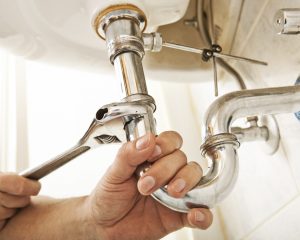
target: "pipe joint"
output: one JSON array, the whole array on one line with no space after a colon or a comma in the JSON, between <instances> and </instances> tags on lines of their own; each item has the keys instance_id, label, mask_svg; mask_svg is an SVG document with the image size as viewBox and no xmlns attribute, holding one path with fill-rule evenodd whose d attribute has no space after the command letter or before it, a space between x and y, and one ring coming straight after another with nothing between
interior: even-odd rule
<instances>
[{"instance_id":1,"label":"pipe joint","mask_svg":"<svg viewBox=\"0 0 300 240\"><path fill-rule=\"evenodd\" d=\"M107 50L108 48L108 53L111 63L113 64L116 57L121 54L127 52L132 52L138 55L142 59L144 55L144 45L142 36L142 32L144 29L146 21L145 15L137 8L130 9L121 9L111 10L111 12L103 11L96 19L96 31L101 38L106 40Z\"/></svg>"},{"instance_id":2,"label":"pipe joint","mask_svg":"<svg viewBox=\"0 0 300 240\"><path fill-rule=\"evenodd\" d=\"M202 156L205 156L207 152L209 152L225 144L231 144L236 150L240 145L240 144L237 138L234 134L228 133L220 133L222 134L218 134L211 136L210 136L205 140L204 144L200 147Z\"/></svg>"}]
</instances>

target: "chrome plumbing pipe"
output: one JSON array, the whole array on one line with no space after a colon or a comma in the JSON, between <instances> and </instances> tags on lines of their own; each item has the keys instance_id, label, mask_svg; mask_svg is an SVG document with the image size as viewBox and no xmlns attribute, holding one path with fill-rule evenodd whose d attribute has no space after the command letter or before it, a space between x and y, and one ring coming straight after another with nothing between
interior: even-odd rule
<instances>
[{"instance_id":1,"label":"chrome plumbing pipe","mask_svg":"<svg viewBox=\"0 0 300 240\"><path fill-rule=\"evenodd\" d=\"M237 118L259 115L269 115L293 112L300 110L300 86L291 86L289 87L272 88L238 91L227 94L217 99L209 108L206 114L204 126L204 133L203 138L205 142L201 147L203 155L210 164L209 172L200 180L197 186L182 199L174 199L167 195L163 188L155 192L155 197L159 199L163 204L176 210L185 210L196 206L212 208L219 202L223 200L231 191L236 181L238 174L238 157L236 149L238 148L239 144L235 135L231 133L231 125Z\"/></svg>"},{"instance_id":2,"label":"chrome plumbing pipe","mask_svg":"<svg viewBox=\"0 0 300 240\"><path fill-rule=\"evenodd\" d=\"M240 143L246 142L257 141L264 141L264 142L268 141L270 137L269 130L267 126L259 126L258 123L258 119L257 115L252 117L247 117L247 122L250 126L246 128L234 127L233 126L230 130L237 138Z\"/></svg>"},{"instance_id":3,"label":"chrome plumbing pipe","mask_svg":"<svg viewBox=\"0 0 300 240\"><path fill-rule=\"evenodd\" d=\"M124 9L121 5L120 9L115 9L108 13L104 11L105 13L99 21L98 34L104 38L105 38L109 57L111 62L114 66L117 77L121 83L123 95L123 101L129 102L134 101L144 101L147 106L149 104L148 115L138 119L127 119L130 124L126 124L125 129L128 141L133 140L149 132L156 134L155 121L153 117L153 112L155 109L155 103L153 98L148 95L147 87L142 64L142 59L144 55L144 46L142 38L142 29L145 23L144 14L138 9L134 7L131 9Z\"/></svg>"},{"instance_id":4,"label":"chrome plumbing pipe","mask_svg":"<svg viewBox=\"0 0 300 240\"><path fill-rule=\"evenodd\" d=\"M162 204L176 211L185 212L194 207L206 207L210 208L225 198L231 191L237 178L238 168L237 154L236 150L239 146L239 142L234 134L230 133L230 126L233 120L242 116L250 116L263 113L267 106L275 101L271 100L267 100L270 92L275 94L276 90L269 89L265 90L251 90L229 94L218 99L210 108L207 115L205 127L205 143L201 146L203 157L204 155L210 165L208 173L203 177L195 188L186 194L186 196L180 199L169 196L165 188L160 188L151 195ZM114 65L118 76L122 83L125 96L124 101L130 102L135 99L143 100L144 96L148 97L146 85L141 61L144 54L144 45L139 24L138 11L117 10L105 15L100 22L100 29L103 30L107 45L110 59ZM155 127L152 108L147 116L142 118L135 118L130 120L130 125L125 129L127 134L127 140L132 140L140 136L150 128L155 132ZM145 45L154 45L155 39ZM267 105L260 108L258 106L268 103ZM266 111L266 115L273 112ZM281 98L280 103L285 102ZM278 100L277 95L274 99ZM246 110L250 107L251 110Z\"/></svg>"},{"instance_id":5,"label":"chrome plumbing pipe","mask_svg":"<svg viewBox=\"0 0 300 240\"><path fill-rule=\"evenodd\" d=\"M127 52L117 56L114 60L114 64L116 75L120 82L122 87L122 91L125 97L135 94L148 94L145 78L142 65L141 59L137 54L129 52Z\"/></svg>"},{"instance_id":6,"label":"chrome plumbing pipe","mask_svg":"<svg viewBox=\"0 0 300 240\"><path fill-rule=\"evenodd\" d=\"M211 105L207 111L205 119L203 135L204 143L201 147L202 153L207 159L211 159L211 166L208 175L202 179L199 184L207 186L203 190L199 188L197 198L207 200L202 204L209 207L214 205L224 199L231 190L234 185L237 178L238 170L238 156L236 150L238 144L237 139L234 139L234 135L230 133L231 125L238 118L256 115L269 115L294 112L300 110L300 86L290 86L288 87L270 88L238 91L227 94L219 98Z\"/></svg>"},{"instance_id":7,"label":"chrome plumbing pipe","mask_svg":"<svg viewBox=\"0 0 300 240\"><path fill-rule=\"evenodd\" d=\"M148 48L160 50L154 46L162 44L160 35L149 36L143 39L139 27L139 13L135 11L123 9L106 13L99 22L100 30L98 34L106 40L110 61L114 64L117 75L122 84L125 97L124 101L130 102L133 99L143 100L144 96L148 96L141 60L144 54L144 48ZM165 188L160 188L151 195L162 204L176 211L185 212L194 207L212 207L221 197L225 196L229 193L217 189L222 189L230 190L227 186L235 181L230 177L237 178L231 172L236 166L218 164L218 160L211 149L208 149L205 154L213 169L203 177L198 185L184 197L179 199L169 196ZM138 118L132 119L126 127L127 140L133 140L140 136L150 128L154 131L154 123L151 109L143 118ZM225 144L219 152L219 159L227 157L233 160L236 155L236 149L231 147L233 145L237 147L238 143L234 135L224 134L226 137ZM219 180L217 186L221 186L212 190L211 183L218 179ZM141 168L147 168L146 165ZM147 42L147 39L152 40Z\"/></svg>"},{"instance_id":8,"label":"chrome plumbing pipe","mask_svg":"<svg viewBox=\"0 0 300 240\"><path fill-rule=\"evenodd\" d=\"M143 68L142 63L142 59L144 55L144 49L141 30L140 27L140 23L138 19L139 13L131 11L127 11L116 11L106 15L102 21L103 25L108 53L111 63L114 65L116 74L122 86L122 90L125 97L136 94L142 94L147 95L148 93Z\"/></svg>"},{"instance_id":9,"label":"chrome plumbing pipe","mask_svg":"<svg viewBox=\"0 0 300 240\"><path fill-rule=\"evenodd\" d=\"M248 128L244 128L236 127L231 128L231 132L235 135L240 143L256 141L267 141L269 138L269 132L268 127L264 126L261 127L257 126L252 126Z\"/></svg>"},{"instance_id":10,"label":"chrome plumbing pipe","mask_svg":"<svg viewBox=\"0 0 300 240\"><path fill-rule=\"evenodd\" d=\"M230 132L230 127L234 120L243 117L258 115L271 115L299 111L300 107L300 86L289 86L287 87L269 88L238 91L227 94L217 99L209 108L205 119L204 138L208 138L214 135Z\"/></svg>"}]
</instances>

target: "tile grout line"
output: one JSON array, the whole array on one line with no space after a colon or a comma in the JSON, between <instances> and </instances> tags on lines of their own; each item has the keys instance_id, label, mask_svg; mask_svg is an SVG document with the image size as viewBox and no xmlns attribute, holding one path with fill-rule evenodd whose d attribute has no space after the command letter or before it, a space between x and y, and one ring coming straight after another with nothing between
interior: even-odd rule
<instances>
[{"instance_id":1,"label":"tile grout line","mask_svg":"<svg viewBox=\"0 0 300 240\"><path fill-rule=\"evenodd\" d=\"M293 202L299 198L300 194L298 193L287 202L278 209L268 217L263 220L258 224L248 233L245 236L241 238L241 240L245 240L249 239L250 236L256 232L256 230L257 230L264 225L281 212L289 205Z\"/></svg>"},{"instance_id":2,"label":"tile grout line","mask_svg":"<svg viewBox=\"0 0 300 240\"><path fill-rule=\"evenodd\" d=\"M256 18L249 31L248 32L247 36L246 37L243 42L243 44L237 53L239 53L236 55L241 55L242 51L243 52L247 45L255 29L258 24L260 19L263 14L265 9L270 1L271 0L265 0L265 2L262 7L259 13L258 13Z\"/></svg>"}]
</instances>

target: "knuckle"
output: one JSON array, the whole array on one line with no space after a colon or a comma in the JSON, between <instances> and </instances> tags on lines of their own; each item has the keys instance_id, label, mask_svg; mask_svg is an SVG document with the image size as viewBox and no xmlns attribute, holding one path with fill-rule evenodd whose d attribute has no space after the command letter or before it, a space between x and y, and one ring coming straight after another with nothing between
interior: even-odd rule
<instances>
[{"instance_id":1,"label":"knuckle","mask_svg":"<svg viewBox=\"0 0 300 240\"><path fill-rule=\"evenodd\" d=\"M167 131L162 133L158 136L158 140L164 145L168 146L170 143L170 139L174 144L173 148L174 146L177 150L178 149L182 146L182 142L183 142L182 138L180 134L174 131Z\"/></svg>"},{"instance_id":2,"label":"knuckle","mask_svg":"<svg viewBox=\"0 0 300 240\"><path fill-rule=\"evenodd\" d=\"M172 135L172 137L176 142L177 146L176 146L179 150L182 146L183 142L183 140L180 134L176 132L173 131L171 135Z\"/></svg>"},{"instance_id":3,"label":"knuckle","mask_svg":"<svg viewBox=\"0 0 300 240\"><path fill-rule=\"evenodd\" d=\"M190 166L190 167L198 176L198 173L201 177L203 174L203 170L201 166L197 162L193 161L189 162L188 161L188 166Z\"/></svg>"},{"instance_id":4,"label":"knuckle","mask_svg":"<svg viewBox=\"0 0 300 240\"><path fill-rule=\"evenodd\" d=\"M173 131L169 131L169 133L171 136L173 138L178 140L178 142L182 143L183 141L182 137L181 136L178 132Z\"/></svg>"},{"instance_id":5,"label":"knuckle","mask_svg":"<svg viewBox=\"0 0 300 240\"><path fill-rule=\"evenodd\" d=\"M168 145L169 141L169 140L166 133L164 132L165 133L161 133L157 138L157 142L158 144L164 146L162 147L167 147L169 144Z\"/></svg>"},{"instance_id":6,"label":"knuckle","mask_svg":"<svg viewBox=\"0 0 300 240\"><path fill-rule=\"evenodd\" d=\"M26 189L26 180L22 178L20 178L20 179L16 181L15 190L15 191L17 195L21 195L24 194L24 193Z\"/></svg>"},{"instance_id":7,"label":"knuckle","mask_svg":"<svg viewBox=\"0 0 300 240\"><path fill-rule=\"evenodd\" d=\"M187 158L186 154L182 151L180 150L176 150L176 152L175 153L178 159L179 160L183 163L186 164L187 162Z\"/></svg>"}]
</instances>

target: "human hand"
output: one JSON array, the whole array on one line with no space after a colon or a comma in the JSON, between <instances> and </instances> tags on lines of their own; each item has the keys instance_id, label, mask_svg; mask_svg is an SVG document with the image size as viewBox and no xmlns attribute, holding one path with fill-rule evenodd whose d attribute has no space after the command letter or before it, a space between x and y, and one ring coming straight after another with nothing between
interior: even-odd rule
<instances>
[{"instance_id":1,"label":"human hand","mask_svg":"<svg viewBox=\"0 0 300 240\"><path fill-rule=\"evenodd\" d=\"M30 203L30 196L37 195L40 190L41 186L39 182L27 179L18 175L11 173L0 173L0 232L5 224L7 220L11 218L16 213L18 208L22 208L26 206Z\"/></svg>"},{"instance_id":2,"label":"human hand","mask_svg":"<svg viewBox=\"0 0 300 240\"><path fill-rule=\"evenodd\" d=\"M119 151L115 160L94 191L87 199L87 204L88 208L87 213L101 236L105 239L128 239L132 240L136 239L140 240L145 239L158 239L168 234L185 226L206 229L212 224L212 213L207 209L199 208L190 210L187 214L173 211L167 208L156 201L149 195L159 188L168 184L167 190L170 195L177 198L182 197L198 183L202 175L202 171L198 164L192 162L188 163L185 154L179 150L182 144L182 139L176 132L164 132L157 137L149 133L145 136L135 141L124 144ZM152 167L138 180L135 174L137 167L147 160L152 163Z\"/></svg>"}]
</instances>

